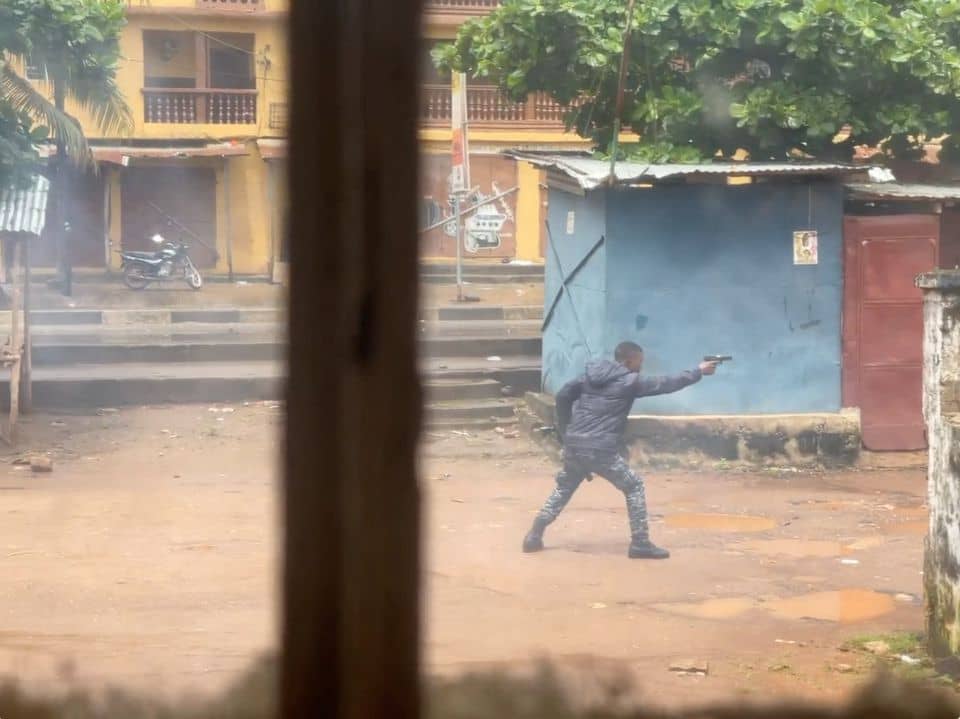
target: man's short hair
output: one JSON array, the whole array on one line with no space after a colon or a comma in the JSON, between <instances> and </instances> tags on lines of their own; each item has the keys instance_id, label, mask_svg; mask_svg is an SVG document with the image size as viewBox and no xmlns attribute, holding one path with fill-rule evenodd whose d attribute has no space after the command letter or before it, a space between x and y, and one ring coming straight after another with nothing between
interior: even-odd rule
<instances>
[{"instance_id":1,"label":"man's short hair","mask_svg":"<svg viewBox=\"0 0 960 719\"><path fill-rule=\"evenodd\" d=\"M621 362L631 357L642 353L643 351L642 347L635 343L628 341L623 341L615 347L614 357L616 361Z\"/></svg>"}]
</instances>

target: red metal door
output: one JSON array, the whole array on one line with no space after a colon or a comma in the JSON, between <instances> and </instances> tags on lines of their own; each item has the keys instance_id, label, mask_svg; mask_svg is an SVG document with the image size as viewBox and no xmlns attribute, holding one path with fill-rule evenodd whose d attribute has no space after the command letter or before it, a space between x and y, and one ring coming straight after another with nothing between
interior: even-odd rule
<instances>
[{"instance_id":1,"label":"red metal door","mask_svg":"<svg viewBox=\"0 0 960 719\"><path fill-rule=\"evenodd\" d=\"M872 450L918 450L926 446L922 409L922 348L923 326L921 293L914 285L915 276L937 267L940 229L940 217L932 215L845 217L845 269L843 343L843 398L845 406L859 406L864 447Z\"/></svg>"}]
</instances>

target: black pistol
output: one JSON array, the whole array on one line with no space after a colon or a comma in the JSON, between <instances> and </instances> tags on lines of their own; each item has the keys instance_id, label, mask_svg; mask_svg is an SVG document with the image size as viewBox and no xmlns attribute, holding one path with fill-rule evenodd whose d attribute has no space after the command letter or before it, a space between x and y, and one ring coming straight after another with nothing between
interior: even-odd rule
<instances>
[{"instance_id":1,"label":"black pistol","mask_svg":"<svg viewBox=\"0 0 960 719\"><path fill-rule=\"evenodd\" d=\"M720 365L726 362L731 362L733 359L733 357L728 355L708 355L704 357L703 361Z\"/></svg>"}]
</instances>

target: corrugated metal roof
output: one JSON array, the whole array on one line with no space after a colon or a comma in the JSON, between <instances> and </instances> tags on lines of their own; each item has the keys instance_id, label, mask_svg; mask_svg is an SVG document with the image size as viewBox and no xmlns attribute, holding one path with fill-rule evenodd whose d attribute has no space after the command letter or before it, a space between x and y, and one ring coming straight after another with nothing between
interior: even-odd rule
<instances>
[{"instance_id":1,"label":"corrugated metal roof","mask_svg":"<svg viewBox=\"0 0 960 719\"><path fill-rule=\"evenodd\" d=\"M276 159L281 159L287 157L287 140L280 138L261 138L256 141L262 158L265 160Z\"/></svg>"},{"instance_id":2,"label":"corrugated metal roof","mask_svg":"<svg viewBox=\"0 0 960 719\"><path fill-rule=\"evenodd\" d=\"M42 233L45 223L47 201L49 190L49 181L44 177L38 175L34 179L32 185L26 188L10 188L0 191L0 232L30 233L38 236Z\"/></svg>"},{"instance_id":3,"label":"corrugated metal roof","mask_svg":"<svg viewBox=\"0 0 960 719\"><path fill-rule=\"evenodd\" d=\"M960 200L960 185L937 185L917 183L904 183L893 182L889 183L848 183L846 186L851 192L854 197L862 199L892 199L942 201L951 200Z\"/></svg>"},{"instance_id":4,"label":"corrugated metal roof","mask_svg":"<svg viewBox=\"0 0 960 719\"><path fill-rule=\"evenodd\" d=\"M711 175L757 176L789 174L796 175L831 175L865 171L867 167L835 163L764 163L716 162L689 164L653 164L629 162L617 162L615 168L616 184L628 184L657 181L686 176ZM610 172L610 162L568 155L543 155L531 153L511 152L511 156L519 158L541 167L556 169L577 181L583 189L593 189L605 184Z\"/></svg>"},{"instance_id":5,"label":"corrugated metal roof","mask_svg":"<svg viewBox=\"0 0 960 719\"><path fill-rule=\"evenodd\" d=\"M179 146L173 145L165 147L117 146L96 145L91 147L94 160L116 164L125 164L124 158L174 159L198 157L220 157L249 155L249 150L243 142L223 142L207 144L200 146Z\"/></svg>"}]
</instances>

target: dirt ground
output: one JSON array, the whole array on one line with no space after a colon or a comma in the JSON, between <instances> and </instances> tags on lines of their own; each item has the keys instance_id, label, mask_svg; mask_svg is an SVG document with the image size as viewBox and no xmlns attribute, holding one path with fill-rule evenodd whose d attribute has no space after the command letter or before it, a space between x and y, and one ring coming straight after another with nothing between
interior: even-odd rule
<instances>
[{"instance_id":1,"label":"dirt ground","mask_svg":"<svg viewBox=\"0 0 960 719\"><path fill-rule=\"evenodd\" d=\"M533 513L551 488L554 467L534 444L493 433L467 437L447 433L425 437L422 464L425 541L425 670L444 675L495 667L524 671L542 657L558 662L576 693L625 676L633 682L631 698L670 706L743 696L768 699L792 694L834 700L868 678L872 659L840 650L845 641L866 634L920 629L924 474L918 469L848 473L746 473L650 474L647 486L654 538L675 552L670 561L654 563L626 559L627 525L621 496L601 479L585 485L546 537L548 550L524 556L518 547ZM5 570L0 632L0 673L43 687L118 685L168 694L216 691L277 640L278 454L282 409L270 404L211 410L206 406L150 408L83 416L36 416L23 426L24 447L0 464L0 544ZM48 451L56 463L51 474L34 474L12 461L35 451ZM709 665L707 676L684 676L668 670L679 659Z\"/></svg>"},{"instance_id":2,"label":"dirt ground","mask_svg":"<svg viewBox=\"0 0 960 719\"><path fill-rule=\"evenodd\" d=\"M530 556L520 553L521 540L534 513L552 487L553 466L534 445L496 435L470 438L434 435L426 445L423 480L427 502L427 667L444 675L502 665L518 667L546 658L557 663L568 681L582 682L585 693L601 691L611 682L629 682L631 699L670 707L737 698L764 700L789 696L835 701L869 678L875 657L844 651L846 642L869 635L922 630L922 546L926 523L923 469L807 474L789 472L743 473L651 474L646 483L654 539L674 552L667 562L627 560L628 530L622 496L601 478L585 484L546 536L547 551ZM707 676L671 673L671 664L690 662L707 669Z\"/></svg>"},{"instance_id":3,"label":"dirt ground","mask_svg":"<svg viewBox=\"0 0 960 719\"><path fill-rule=\"evenodd\" d=\"M0 614L0 673L31 685L101 687L107 684L167 695L218 690L237 675L257 653L275 647L278 507L277 457L281 409L260 405L213 412L205 405L133 410L89 416L35 416L22 426L21 457L33 450L51 454L55 471L42 475L10 462L18 455L8 454L0 469L0 552L3 556L4 576Z\"/></svg>"}]
</instances>

